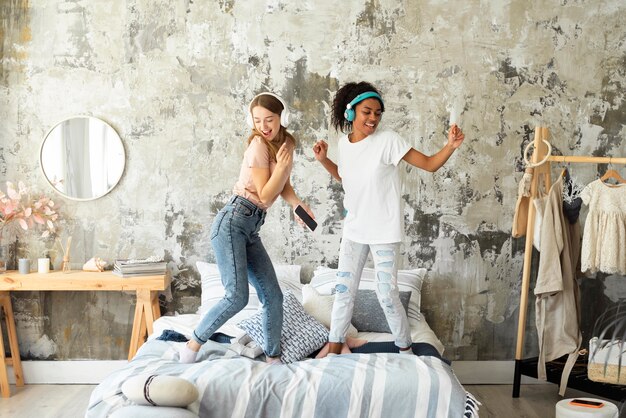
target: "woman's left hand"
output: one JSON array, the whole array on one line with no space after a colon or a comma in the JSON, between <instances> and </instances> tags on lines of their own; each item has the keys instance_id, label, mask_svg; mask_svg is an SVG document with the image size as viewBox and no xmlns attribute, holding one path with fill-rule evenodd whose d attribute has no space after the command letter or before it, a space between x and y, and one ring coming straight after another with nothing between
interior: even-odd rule
<instances>
[{"instance_id":1,"label":"woman's left hand","mask_svg":"<svg viewBox=\"0 0 626 418\"><path fill-rule=\"evenodd\" d=\"M454 149L458 148L461 145L465 138L463 131L454 123L450 128L448 135L448 144Z\"/></svg>"}]
</instances>

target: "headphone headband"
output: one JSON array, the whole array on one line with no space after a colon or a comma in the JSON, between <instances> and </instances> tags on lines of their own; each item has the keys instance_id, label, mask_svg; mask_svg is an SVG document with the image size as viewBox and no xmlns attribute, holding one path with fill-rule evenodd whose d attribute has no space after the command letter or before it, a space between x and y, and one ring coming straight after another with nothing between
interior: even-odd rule
<instances>
[{"instance_id":1,"label":"headphone headband","mask_svg":"<svg viewBox=\"0 0 626 418\"><path fill-rule=\"evenodd\" d=\"M371 98L375 98L379 100L384 107L384 103L381 96L377 93L372 91L368 91L358 95L351 101L346 105L346 109L344 113L344 118L350 122L354 121L355 117L355 113L353 107L360 102L366 99Z\"/></svg>"},{"instance_id":2,"label":"headphone headband","mask_svg":"<svg viewBox=\"0 0 626 418\"><path fill-rule=\"evenodd\" d=\"M290 119L290 113L286 101L276 94L269 92L260 93L253 97L248 106L247 112L247 116L246 120L249 127L254 128L254 122L252 118L252 111L251 107L253 102L259 97L264 95L271 96L277 99L283 105L283 109L280 115L280 124L285 128L289 125Z\"/></svg>"}]
</instances>

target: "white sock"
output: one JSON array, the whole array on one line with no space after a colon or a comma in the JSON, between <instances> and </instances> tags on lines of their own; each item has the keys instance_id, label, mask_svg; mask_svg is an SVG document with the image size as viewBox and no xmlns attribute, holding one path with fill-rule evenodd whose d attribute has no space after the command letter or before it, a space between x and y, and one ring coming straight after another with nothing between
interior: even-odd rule
<instances>
[{"instance_id":1,"label":"white sock","mask_svg":"<svg viewBox=\"0 0 626 418\"><path fill-rule=\"evenodd\" d=\"M198 352L194 351L190 348L189 348L187 342L179 352L179 362L182 363L195 363L197 356Z\"/></svg>"}]
</instances>

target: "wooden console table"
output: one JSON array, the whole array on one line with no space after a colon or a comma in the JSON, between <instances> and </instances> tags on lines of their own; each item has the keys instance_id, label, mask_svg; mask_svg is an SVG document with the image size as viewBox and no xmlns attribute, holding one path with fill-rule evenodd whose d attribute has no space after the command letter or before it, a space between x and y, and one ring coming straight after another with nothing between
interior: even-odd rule
<instances>
[{"instance_id":1,"label":"wooden console table","mask_svg":"<svg viewBox=\"0 0 626 418\"><path fill-rule=\"evenodd\" d=\"M19 291L129 291L136 292L136 303L128 359L131 360L148 335L152 333L154 320L160 317L158 294L169 286L171 279L170 275L146 276L124 278L114 275L111 271L99 272L89 272L76 270L65 273L56 270L46 274L32 273L24 275L20 274L16 271L8 271L0 276L0 309L4 310L11 356L6 358L0 323L0 389L2 397L10 397L7 366L12 366L17 386L23 386L24 382L14 318L11 303L10 292Z\"/></svg>"}]
</instances>

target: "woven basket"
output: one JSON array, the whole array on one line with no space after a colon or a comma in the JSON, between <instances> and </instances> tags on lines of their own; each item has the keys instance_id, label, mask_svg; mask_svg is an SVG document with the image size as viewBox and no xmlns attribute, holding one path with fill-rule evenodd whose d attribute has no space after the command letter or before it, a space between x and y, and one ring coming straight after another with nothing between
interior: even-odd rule
<instances>
[{"instance_id":1,"label":"woven basket","mask_svg":"<svg viewBox=\"0 0 626 418\"><path fill-rule=\"evenodd\" d=\"M626 343L619 341L601 340L600 342L596 336L590 340L589 347L588 374L588 378L592 381L615 384L626 385ZM621 354L621 368L619 364L619 358Z\"/></svg>"}]
</instances>

